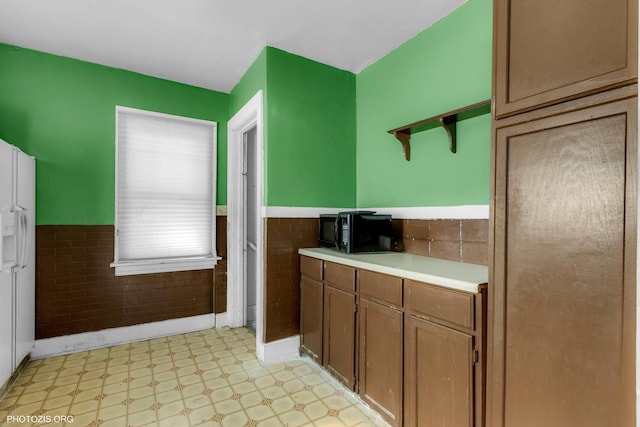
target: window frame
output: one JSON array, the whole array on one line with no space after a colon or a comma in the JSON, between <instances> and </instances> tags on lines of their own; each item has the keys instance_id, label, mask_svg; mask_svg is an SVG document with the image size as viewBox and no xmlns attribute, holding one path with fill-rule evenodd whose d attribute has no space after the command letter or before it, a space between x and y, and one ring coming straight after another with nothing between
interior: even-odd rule
<instances>
[{"instance_id":1,"label":"window frame","mask_svg":"<svg viewBox=\"0 0 640 427\"><path fill-rule=\"evenodd\" d=\"M115 275L120 276L198 270L214 268L220 259L217 255L216 240L216 219L217 167L217 122L163 113L116 105L115 112L115 182L114 195L115 200L114 231L114 262L109 265L115 269ZM213 146L212 153L212 200L210 224L211 228L211 256L163 258L132 260L121 260L119 256L118 219L118 205L119 201L118 188L119 173L118 169L119 125L119 116L121 112L143 116L162 118L189 123L195 123L212 127L212 142Z\"/></svg>"}]
</instances>

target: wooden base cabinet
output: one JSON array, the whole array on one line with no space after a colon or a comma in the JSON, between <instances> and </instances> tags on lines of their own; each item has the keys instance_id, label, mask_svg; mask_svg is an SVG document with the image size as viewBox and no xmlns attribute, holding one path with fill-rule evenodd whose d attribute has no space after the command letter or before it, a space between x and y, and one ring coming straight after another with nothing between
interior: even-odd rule
<instances>
[{"instance_id":1,"label":"wooden base cabinet","mask_svg":"<svg viewBox=\"0 0 640 427\"><path fill-rule=\"evenodd\" d=\"M301 352L306 354L319 364L322 364L323 348L323 303L324 299L322 278L323 262L319 260L301 256L300 323Z\"/></svg>"},{"instance_id":2,"label":"wooden base cabinet","mask_svg":"<svg viewBox=\"0 0 640 427\"><path fill-rule=\"evenodd\" d=\"M484 350L486 342L486 286L481 286L478 293L462 292L411 280L405 280L405 293L408 297L405 327L405 425L415 427L438 427L442 426L461 427L480 427L484 425L485 409L484 398L486 359Z\"/></svg>"},{"instance_id":3,"label":"wooden base cabinet","mask_svg":"<svg viewBox=\"0 0 640 427\"><path fill-rule=\"evenodd\" d=\"M356 367L355 363L356 347L356 306L355 283L355 269L350 267L328 262L325 262L324 277L325 277L324 298L323 365L325 369L352 391L356 391Z\"/></svg>"},{"instance_id":4,"label":"wooden base cabinet","mask_svg":"<svg viewBox=\"0 0 640 427\"><path fill-rule=\"evenodd\" d=\"M412 316L408 316L406 337L407 359L406 385L407 397L406 426L425 427L470 427L474 425L474 413L473 336Z\"/></svg>"},{"instance_id":5,"label":"wooden base cabinet","mask_svg":"<svg viewBox=\"0 0 640 427\"><path fill-rule=\"evenodd\" d=\"M358 372L359 384L359 394L364 401L383 416L383 418L393 426L403 426L403 370L404 366L403 349L404 314L402 310L387 304L373 301L362 295L363 290L361 285L361 297L358 309L359 313L359 368ZM402 293L402 280L397 278L391 278L391 281L395 280L400 282L399 287Z\"/></svg>"},{"instance_id":6,"label":"wooden base cabinet","mask_svg":"<svg viewBox=\"0 0 640 427\"><path fill-rule=\"evenodd\" d=\"M303 276L301 279L301 309L301 323L300 327L301 331L301 350L318 363L322 365L323 333L323 283Z\"/></svg>"},{"instance_id":7,"label":"wooden base cabinet","mask_svg":"<svg viewBox=\"0 0 640 427\"><path fill-rule=\"evenodd\" d=\"M356 306L355 295L330 286L325 286L324 303L324 367L350 390L355 390L355 316Z\"/></svg>"},{"instance_id":8,"label":"wooden base cabinet","mask_svg":"<svg viewBox=\"0 0 640 427\"><path fill-rule=\"evenodd\" d=\"M303 256L301 262L301 351L323 365L326 370L349 389L358 393L364 402L377 412L392 426L439 427L484 427L484 415L486 300L486 285L479 285L477 293L460 291L398 277Z\"/></svg>"}]
</instances>

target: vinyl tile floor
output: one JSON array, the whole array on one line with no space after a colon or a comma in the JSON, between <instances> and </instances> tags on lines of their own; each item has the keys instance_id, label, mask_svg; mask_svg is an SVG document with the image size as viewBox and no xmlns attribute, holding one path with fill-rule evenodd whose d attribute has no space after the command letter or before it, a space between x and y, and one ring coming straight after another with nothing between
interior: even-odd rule
<instances>
[{"instance_id":1,"label":"vinyl tile floor","mask_svg":"<svg viewBox=\"0 0 640 427\"><path fill-rule=\"evenodd\" d=\"M255 336L245 328L231 329L213 329L31 361L0 404L0 426L100 426L104 427L165 426L386 426L380 417L308 358L302 358L266 367L261 366L255 355Z\"/></svg>"}]
</instances>

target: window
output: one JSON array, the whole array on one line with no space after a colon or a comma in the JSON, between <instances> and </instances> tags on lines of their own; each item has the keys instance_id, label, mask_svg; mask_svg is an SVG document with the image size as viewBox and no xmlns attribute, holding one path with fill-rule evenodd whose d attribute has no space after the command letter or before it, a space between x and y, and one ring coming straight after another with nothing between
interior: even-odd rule
<instances>
[{"instance_id":1,"label":"window","mask_svg":"<svg viewBox=\"0 0 640 427\"><path fill-rule=\"evenodd\" d=\"M116 208L115 231L115 260L111 267L116 267L116 275L125 275L213 268L216 264L215 241L215 212L216 122L186 118L117 106L116 111Z\"/></svg>"}]
</instances>

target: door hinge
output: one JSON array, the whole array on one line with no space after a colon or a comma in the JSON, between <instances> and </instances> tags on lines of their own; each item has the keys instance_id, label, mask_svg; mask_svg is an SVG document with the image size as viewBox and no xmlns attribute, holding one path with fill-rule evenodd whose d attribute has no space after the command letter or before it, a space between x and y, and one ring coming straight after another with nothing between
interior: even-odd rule
<instances>
[{"instance_id":1,"label":"door hinge","mask_svg":"<svg viewBox=\"0 0 640 427\"><path fill-rule=\"evenodd\" d=\"M472 351L472 364L476 364L479 363L479 349L478 351L477 347L474 347Z\"/></svg>"},{"instance_id":2,"label":"door hinge","mask_svg":"<svg viewBox=\"0 0 640 427\"><path fill-rule=\"evenodd\" d=\"M357 304L354 304L353 308L354 306L354 313L358 313L356 312L358 311Z\"/></svg>"}]
</instances>

